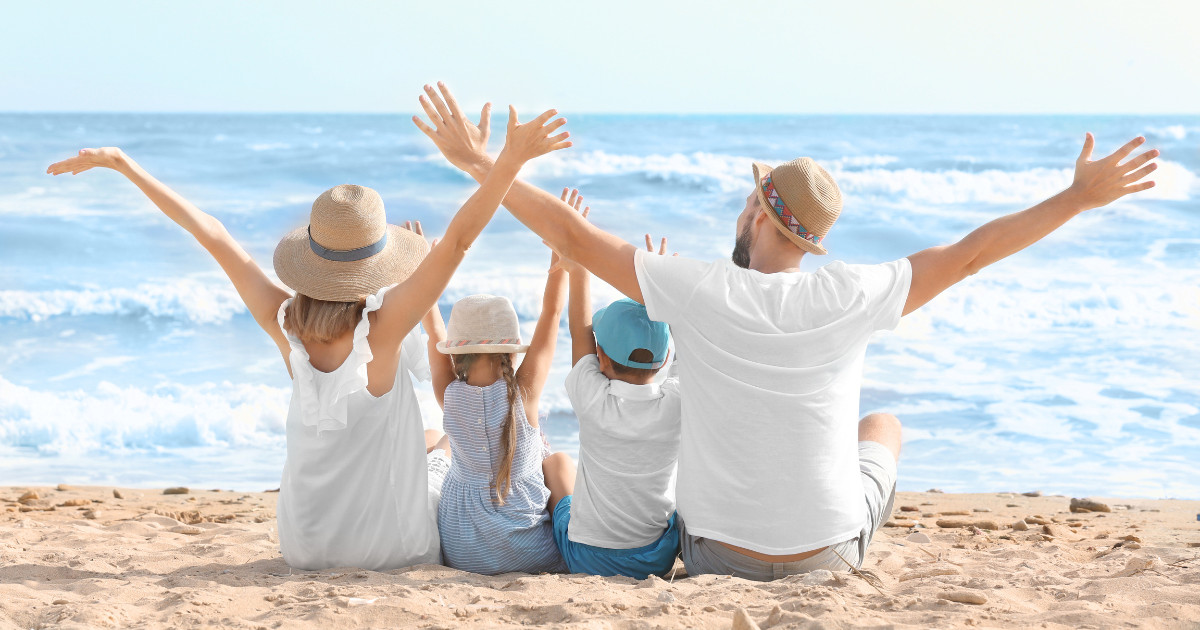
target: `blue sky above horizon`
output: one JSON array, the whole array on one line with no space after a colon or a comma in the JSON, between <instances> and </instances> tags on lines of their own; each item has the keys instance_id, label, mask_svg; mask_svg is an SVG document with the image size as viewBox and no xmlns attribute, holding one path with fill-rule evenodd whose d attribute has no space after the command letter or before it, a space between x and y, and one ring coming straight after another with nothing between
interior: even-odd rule
<instances>
[{"instance_id":1,"label":"blue sky above horizon","mask_svg":"<svg viewBox=\"0 0 1200 630\"><path fill-rule=\"evenodd\" d=\"M424 3L279 1L179 3L69 2L8 4L0 31L0 111L143 112L413 112L421 84L443 78L455 89L464 105L476 110L486 99L531 111L553 106L570 113L1200 113L1200 42L1192 31L1200 21L1200 3L1180 1L927 2L612 2L551 5L523 0L503 3L461 2L451 7Z\"/></svg>"}]
</instances>

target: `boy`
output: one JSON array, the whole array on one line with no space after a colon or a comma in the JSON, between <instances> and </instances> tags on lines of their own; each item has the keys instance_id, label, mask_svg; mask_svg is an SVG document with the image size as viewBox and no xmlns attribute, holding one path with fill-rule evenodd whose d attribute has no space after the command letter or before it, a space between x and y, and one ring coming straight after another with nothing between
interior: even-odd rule
<instances>
[{"instance_id":1,"label":"boy","mask_svg":"<svg viewBox=\"0 0 1200 630\"><path fill-rule=\"evenodd\" d=\"M571 572L606 576L621 575L643 580L650 575L664 576L671 570L679 551L679 533L676 525L674 487L679 448L681 408L677 378L671 377L656 385L653 378L666 362L670 335L666 324L648 320L645 307L629 299L619 300L598 311L593 319L590 315L590 275L584 268L564 261L570 275L569 322L572 339L573 368L564 384L579 422L580 449L575 494L562 499L553 510L554 536Z\"/></svg>"}]
</instances>

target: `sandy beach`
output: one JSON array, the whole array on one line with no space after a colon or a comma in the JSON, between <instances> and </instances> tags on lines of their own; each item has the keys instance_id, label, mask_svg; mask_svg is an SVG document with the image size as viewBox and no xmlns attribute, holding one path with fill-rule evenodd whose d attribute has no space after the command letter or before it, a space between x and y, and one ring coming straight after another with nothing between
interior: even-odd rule
<instances>
[{"instance_id":1,"label":"sandy beach","mask_svg":"<svg viewBox=\"0 0 1200 630\"><path fill-rule=\"evenodd\" d=\"M63 486L0 488L0 628L60 628L209 626L234 628L341 627L487 627L542 625L596 628L807 628L886 627L1200 628L1200 501L1093 499L1111 511L1071 512L1071 497L988 494L900 493L892 521L873 542L862 576L820 572L763 584L730 577L687 577L680 562L673 580L637 580L575 575L474 575L430 564L385 573L342 568L317 572L291 570L279 556L274 516L276 494L192 489L169 495L163 490Z\"/></svg>"}]
</instances>

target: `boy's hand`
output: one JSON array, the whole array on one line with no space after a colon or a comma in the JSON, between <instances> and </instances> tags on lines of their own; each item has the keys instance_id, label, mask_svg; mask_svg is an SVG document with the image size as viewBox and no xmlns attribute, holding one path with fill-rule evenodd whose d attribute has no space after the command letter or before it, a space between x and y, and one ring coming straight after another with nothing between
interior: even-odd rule
<instances>
[{"instance_id":1,"label":"boy's hand","mask_svg":"<svg viewBox=\"0 0 1200 630\"><path fill-rule=\"evenodd\" d=\"M1145 164L1159 155L1159 150L1150 150L1124 163L1119 164L1146 140L1143 136L1135 138L1107 157L1094 161L1090 161L1095 139L1091 133L1087 133L1082 151L1077 161L1073 182L1067 192L1083 210L1104 206L1126 195L1148 189L1156 184L1152 181L1138 182L1157 168L1157 163Z\"/></svg>"},{"instance_id":2,"label":"boy's hand","mask_svg":"<svg viewBox=\"0 0 1200 630\"><path fill-rule=\"evenodd\" d=\"M505 144L497 161L509 159L522 163L550 152L570 147L572 143L566 140L569 136L569 132L563 132L551 137L552 133L566 123L566 119L562 118L551 120L557 114L557 110L548 110L528 123L519 123L515 108L510 105L509 110L508 132L505 140Z\"/></svg>"},{"instance_id":3,"label":"boy's hand","mask_svg":"<svg viewBox=\"0 0 1200 630\"><path fill-rule=\"evenodd\" d=\"M652 239L650 234L648 232L645 236L645 242L647 250L651 253L655 253ZM660 246L657 252L658 255L666 255L668 238L664 237L661 240ZM679 255L677 252L672 254L674 257Z\"/></svg>"},{"instance_id":4,"label":"boy's hand","mask_svg":"<svg viewBox=\"0 0 1200 630\"><path fill-rule=\"evenodd\" d=\"M556 251L552 250L553 254L551 264L550 273L560 270L566 271L570 274L574 274L586 272L577 262L563 257ZM583 197L579 194L577 189L564 188L561 195L561 200L579 211L583 201ZM590 212L590 206L584 206L581 212L582 217L586 219Z\"/></svg>"},{"instance_id":5,"label":"boy's hand","mask_svg":"<svg viewBox=\"0 0 1200 630\"><path fill-rule=\"evenodd\" d=\"M128 159L121 149L114 147L105 147L96 149L90 148L81 149L77 156L50 165L46 172L52 175L57 175L69 172L74 175L98 167L118 169L126 163Z\"/></svg>"},{"instance_id":6,"label":"boy's hand","mask_svg":"<svg viewBox=\"0 0 1200 630\"><path fill-rule=\"evenodd\" d=\"M456 167L465 170L468 165L481 158L486 158L486 149L490 131L491 103L486 103L482 108L478 125L471 123L463 114L456 100L443 82L438 82L439 95L430 85L423 86L426 94L419 97L420 103L433 125L432 129L418 116L413 116L412 120L421 131L432 140L442 154Z\"/></svg>"}]
</instances>

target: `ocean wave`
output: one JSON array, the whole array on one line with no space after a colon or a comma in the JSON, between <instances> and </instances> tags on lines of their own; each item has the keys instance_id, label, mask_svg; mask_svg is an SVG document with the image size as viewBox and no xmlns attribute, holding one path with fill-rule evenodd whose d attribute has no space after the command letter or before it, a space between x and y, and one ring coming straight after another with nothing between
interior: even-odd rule
<instances>
[{"instance_id":1,"label":"ocean wave","mask_svg":"<svg viewBox=\"0 0 1200 630\"><path fill-rule=\"evenodd\" d=\"M1035 168L1011 171L994 169L980 171L946 170L924 170L913 168L879 168L898 164L900 160L894 156L876 155L847 157L819 161L835 178L840 188L849 196L896 203L913 202L933 204L969 203L1030 203L1053 195L1070 185L1073 174L1073 168ZM574 179L598 176L637 175L648 181L704 188L714 192L732 193L749 190L749 167L755 158L706 152L643 155L613 154L602 150L553 156L529 164L523 172L532 177ZM1159 159L1159 167L1153 177L1158 186L1139 195L1139 199L1187 200L1197 183L1197 177L1181 164Z\"/></svg>"},{"instance_id":2,"label":"ocean wave","mask_svg":"<svg viewBox=\"0 0 1200 630\"><path fill-rule=\"evenodd\" d=\"M1014 265L1003 272L982 274L949 289L920 310L904 319L909 334L936 336L948 330L973 331L980 334L1011 334L1069 328L1076 329L1186 330L1200 328L1200 291L1194 283L1200 282L1200 274L1171 278L1144 278L1140 281L1128 272L1105 275L1103 261L1091 261L1094 277L1087 278L1078 273L1063 272L1053 281L1029 276L1033 268L1019 269ZM929 326L915 325L919 320Z\"/></svg>"},{"instance_id":3,"label":"ocean wave","mask_svg":"<svg viewBox=\"0 0 1200 630\"><path fill-rule=\"evenodd\" d=\"M132 288L30 291L20 290L0 290L0 319L15 319L35 322L61 316L107 316L168 318L200 324L222 323L247 312L235 289L227 283L214 283L188 278L159 283L144 283Z\"/></svg>"},{"instance_id":4,"label":"ocean wave","mask_svg":"<svg viewBox=\"0 0 1200 630\"><path fill-rule=\"evenodd\" d=\"M121 387L102 381L91 391L55 392L41 391L18 385L0 377L0 442L7 446L34 448L43 453L87 452L99 450L149 449L233 445L246 446L278 444L283 440L290 390L259 385L210 384L198 386L165 385L151 388Z\"/></svg>"},{"instance_id":5,"label":"ocean wave","mask_svg":"<svg viewBox=\"0 0 1200 630\"><path fill-rule=\"evenodd\" d=\"M91 391L43 391L16 384L0 376L0 446L30 448L45 454L62 454L104 451L156 451L195 447L225 446L252 449L283 448L291 389L258 384L225 382L190 385L168 383L147 387L121 387L105 381L98 382ZM427 382L415 394L429 426L440 426L441 412Z\"/></svg>"},{"instance_id":6,"label":"ocean wave","mask_svg":"<svg viewBox=\"0 0 1200 630\"><path fill-rule=\"evenodd\" d=\"M1158 138L1172 140L1185 140L1191 130L1183 125L1178 124L1161 127L1147 127L1147 134Z\"/></svg>"}]
</instances>

